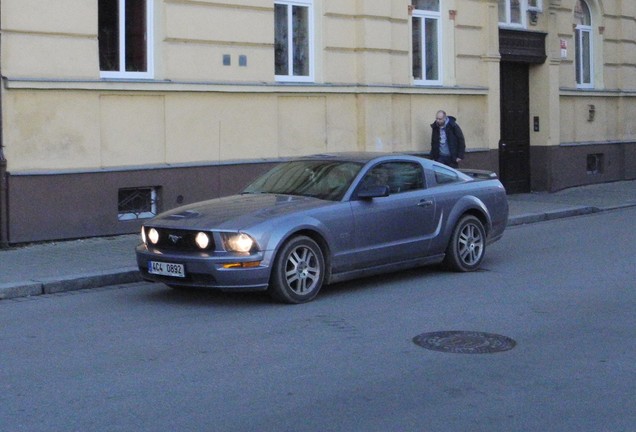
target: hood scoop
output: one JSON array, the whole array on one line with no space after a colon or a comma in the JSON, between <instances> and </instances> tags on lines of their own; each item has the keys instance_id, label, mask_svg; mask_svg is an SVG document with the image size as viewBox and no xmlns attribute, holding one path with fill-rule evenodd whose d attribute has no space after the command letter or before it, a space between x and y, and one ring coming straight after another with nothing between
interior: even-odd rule
<instances>
[{"instance_id":1,"label":"hood scoop","mask_svg":"<svg viewBox=\"0 0 636 432\"><path fill-rule=\"evenodd\" d=\"M194 219L199 218L201 217L201 213L191 210L186 210L179 213L176 213L166 217L166 219L171 220L175 220Z\"/></svg>"}]
</instances>

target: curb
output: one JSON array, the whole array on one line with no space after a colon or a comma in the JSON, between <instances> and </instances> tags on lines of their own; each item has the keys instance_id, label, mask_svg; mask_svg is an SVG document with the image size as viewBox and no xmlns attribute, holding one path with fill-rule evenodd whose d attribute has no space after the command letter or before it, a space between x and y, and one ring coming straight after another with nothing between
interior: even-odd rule
<instances>
[{"instance_id":1,"label":"curb","mask_svg":"<svg viewBox=\"0 0 636 432\"><path fill-rule=\"evenodd\" d=\"M14 283L0 284L0 300L47 294L51 294L121 284L140 282L142 279L137 267L128 267L120 270L118 270L66 276L62 278L45 278L40 280L22 281Z\"/></svg>"},{"instance_id":2,"label":"curb","mask_svg":"<svg viewBox=\"0 0 636 432\"><path fill-rule=\"evenodd\" d=\"M579 207L576 207L563 210L559 210L540 213L534 213L521 215L509 218L508 222L508 226L514 226L533 223L577 216L585 215L595 213L602 211L600 208L591 206L583 206Z\"/></svg>"},{"instance_id":3,"label":"curb","mask_svg":"<svg viewBox=\"0 0 636 432\"><path fill-rule=\"evenodd\" d=\"M530 213L512 217L509 218L507 226L515 226L565 218L585 215L610 211L632 208L636 207L636 204L632 203L627 203L625 204L613 205L604 207L590 206L584 206L574 207L562 210L558 210L539 213Z\"/></svg>"}]
</instances>

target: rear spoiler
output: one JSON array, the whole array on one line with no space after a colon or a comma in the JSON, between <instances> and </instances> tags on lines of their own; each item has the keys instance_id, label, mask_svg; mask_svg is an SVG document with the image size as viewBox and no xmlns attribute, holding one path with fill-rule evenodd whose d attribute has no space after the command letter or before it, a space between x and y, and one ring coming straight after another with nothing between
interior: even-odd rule
<instances>
[{"instance_id":1,"label":"rear spoiler","mask_svg":"<svg viewBox=\"0 0 636 432\"><path fill-rule=\"evenodd\" d=\"M459 171L467 175L476 179L484 179L482 180L491 179L497 179L498 177L496 173L491 171L484 170L468 169L460 169L457 171Z\"/></svg>"}]
</instances>

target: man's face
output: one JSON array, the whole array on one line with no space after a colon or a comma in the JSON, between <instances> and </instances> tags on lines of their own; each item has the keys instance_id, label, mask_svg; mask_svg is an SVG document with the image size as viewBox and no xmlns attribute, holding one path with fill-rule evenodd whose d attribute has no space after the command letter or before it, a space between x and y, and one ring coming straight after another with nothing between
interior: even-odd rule
<instances>
[{"instance_id":1,"label":"man's face","mask_svg":"<svg viewBox=\"0 0 636 432\"><path fill-rule=\"evenodd\" d=\"M445 125L446 119L446 115L445 115L442 113L438 113L436 116L436 120L437 124L439 127L443 127Z\"/></svg>"}]
</instances>

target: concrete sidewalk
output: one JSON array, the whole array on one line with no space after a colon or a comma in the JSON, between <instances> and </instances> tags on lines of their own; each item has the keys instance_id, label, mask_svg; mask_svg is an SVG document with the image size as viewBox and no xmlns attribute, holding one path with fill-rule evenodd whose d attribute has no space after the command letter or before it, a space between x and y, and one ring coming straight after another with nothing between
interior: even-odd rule
<instances>
[{"instance_id":1,"label":"concrete sidewalk","mask_svg":"<svg viewBox=\"0 0 636 432\"><path fill-rule=\"evenodd\" d=\"M137 282L141 280L136 265L134 249L140 240L138 234L30 245L0 250L0 300L14 298ZM517 225L636 206L636 181L621 181L573 188L553 193L534 193L509 195L510 212L509 226Z\"/></svg>"}]
</instances>

